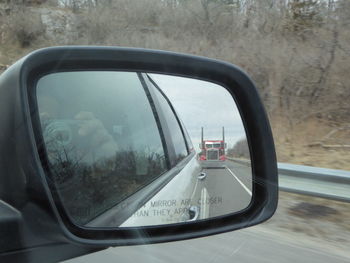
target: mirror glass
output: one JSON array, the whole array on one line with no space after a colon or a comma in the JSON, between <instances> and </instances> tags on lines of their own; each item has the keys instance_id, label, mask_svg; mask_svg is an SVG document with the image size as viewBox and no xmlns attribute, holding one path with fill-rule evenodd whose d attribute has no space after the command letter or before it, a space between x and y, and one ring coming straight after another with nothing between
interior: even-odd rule
<instances>
[{"instance_id":1,"label":"mirror glass","mask_svg":"<svg viewBox=\"0 0 350 263\"><path fill-rule=\"evenodd\" d=\"M224 87L207 81L167 75L134 72L98 71L79 71L54 73L43 76L36 84L36 100L41 129L41 139L40 144L45 153L42 161L47 171L48 181L67 214L75 224L88 227L129 227L192 222L229 214L240 211L249 205L252 195L252 175L249 149L242 119L232 96Z\"/></svg>"}]
</instances>

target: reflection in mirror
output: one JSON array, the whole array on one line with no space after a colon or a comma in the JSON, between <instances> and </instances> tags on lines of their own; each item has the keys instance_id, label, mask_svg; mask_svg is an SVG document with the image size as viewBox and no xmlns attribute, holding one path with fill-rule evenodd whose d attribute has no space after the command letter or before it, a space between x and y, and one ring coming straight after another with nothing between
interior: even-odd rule
<instances>
[{"instance_id":1,"label":"reflection in mirror","mask_svg":"<svg viewBox=\"0 0 350 263\"><path fill-rule=\"evenodd\" d=\"M127 72L101 71L56 72L42 77L37 84L37 103L42 135L42 145L47 155L42 161L48 172L47 177L54 192L72 221L78 225L90 227L127 227L191 222L234 213L246 208L250 203L252 195L252 174L250 164L250 154L243 123L233 98L226 89L216 84L194 79L165 75Z\"/></svg>"}]
</instances>

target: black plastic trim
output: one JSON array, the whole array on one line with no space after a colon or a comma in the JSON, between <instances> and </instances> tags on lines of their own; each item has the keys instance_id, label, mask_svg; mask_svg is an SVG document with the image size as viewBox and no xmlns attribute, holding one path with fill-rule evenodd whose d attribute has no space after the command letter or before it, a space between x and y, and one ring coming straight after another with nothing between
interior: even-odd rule
<instances>
[{"instance_id":1,"label":"black plastic trim","mask_svg":"<svg viewBox=\"0 0 350 263\"><path fill-rule=\"evenodd\" d=\"M153 89L148 85L147 80L144 75L144 74L139 73L141 81L147 90L150 96L150 100L152 100L153 105L155 109L154 109L159 120L160 125L162 132L162 133L168 156L168 164L171 169L173 167L177 164L174 161L176 157L175 149L171 136L171 132L170 132L168 127L167 122L163 113L160 109L161 109L161 107L157 98L154 93Z\"/></svg>"},{"instance_id":2,"label":"black plastic trim","mask_svg":"<svg viewBox=\"0 0 350 263\"><path fill-rule=\"evenodd\" d=\"M169 105L177 121L181 131L183 139L185 143L187 151L187 155L188 154L190 153L189 148L189 146L185 136L184 128L179 118L177 113L176 113L175 109L172 104L168 97L166 95L154 81L148 74L147 77L150 82L161 94L165 99Z\"/></svg>"},{"instance_id":3,"label":"black plastic trim","mask_svg":"<svg viewBox=\"0 0 350 263\"><path fill-rule=\"evenodd\" d=\"M154 97L151 93L151 91L148 86L143 76L142 77L142 73L138 73L138 76L143 87L145 91L153 113L158 129L158 130L160 134L163 147L166 157L167 169L170 170L172 166L171 165L171 161L170 161L173 157L175 153L174 152L173 146L170 140L169 141L169 136L166 135L166 132L164 128L164 119L163 121L162 116L157 110L157 108L159 108L157 100Z\"/></svg>"}]
</instances>

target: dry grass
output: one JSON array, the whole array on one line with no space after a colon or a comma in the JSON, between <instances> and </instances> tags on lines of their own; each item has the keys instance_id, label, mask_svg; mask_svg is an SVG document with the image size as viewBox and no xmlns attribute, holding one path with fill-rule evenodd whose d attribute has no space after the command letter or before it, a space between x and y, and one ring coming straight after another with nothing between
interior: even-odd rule
<instances>
[{"instance_id":1,"label":"dry grass","mask_svg":"<svg viewBox=\"0 0 350 263\"><path fill-rule=\"evenodd\" d=\"M300 123L291 128L286 122L280 119L273 119L273 129L278 159L279 162L283 162L313 166L346 170L350 170L350 148L346 147L337 147L343 145L345 146L350 144L350 128L348 128L348 123L350 123L350 116L342 118L342 120L324 120L321 116L321 118L314 117ZM341 127L347 127L344 129Z\"/></svg>"}]
</instances>

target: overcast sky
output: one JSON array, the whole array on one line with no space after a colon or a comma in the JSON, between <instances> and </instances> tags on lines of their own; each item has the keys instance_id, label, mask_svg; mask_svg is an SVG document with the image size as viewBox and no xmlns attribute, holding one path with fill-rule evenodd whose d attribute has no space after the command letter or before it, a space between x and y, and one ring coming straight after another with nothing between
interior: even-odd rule
<instances>
[{"instance_id":1,"label":"overcast sky","mask_svg":"<svg viewBox=\"0 0 350 263\"><path fill-rule=\"evenodd\" d=\"M210 82L187 78L156 74L149 74L152 78L159 86L169 98L186 127L195 148L198 152L201 138L201 127L204 127L204 139L222 140L222 127L225 127L225 136L228 147L232 147L238 140L245 137L245 133L242 121L234 100L228 91L221 86Z\"/></svg>"}]
</instances>

